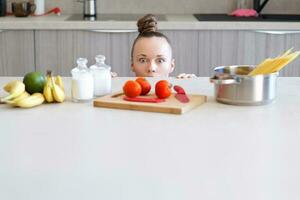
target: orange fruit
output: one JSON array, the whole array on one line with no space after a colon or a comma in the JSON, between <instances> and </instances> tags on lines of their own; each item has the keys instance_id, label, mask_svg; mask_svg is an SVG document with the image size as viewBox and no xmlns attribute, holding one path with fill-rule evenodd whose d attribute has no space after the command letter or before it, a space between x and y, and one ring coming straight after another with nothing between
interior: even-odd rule
<instances>
[{"instance_id":1,"label":"orange fruit","mask_svg":"<svg viewBox=\"0 0 300 200\"><path fill-rule=\"evenodd\" d=\"M151 86L149 82L144 77L140 77L135 80L135 81L139 83L140 84L142 89L141 94L141 95L145 95L149 93L151 89Z\"/></svg>"},{"instance_id":2,"label":"orange fruit","mask_svg":"<svg viewBox=\"0 0 300 200\"><path fill-rule=\"evenodd\" d=\"M142 88L138 82L131 80L128 81L124 84L123 89L124 94L128 97L131 97L132 98L140 95L142 91Z\"/></svg>"},{"instance_id":3,"label":"orange fruit","mask_svg":"<svg viewBox=\"0 0 300 200\"><path fill-rule=\"evenodd\" d=\"M171 84L166 80L161 80L157 82L155 86L155 93L158 98L163 99L167 98L171 95L172 91L171 88Z\"/></svg>"}]
</instances>

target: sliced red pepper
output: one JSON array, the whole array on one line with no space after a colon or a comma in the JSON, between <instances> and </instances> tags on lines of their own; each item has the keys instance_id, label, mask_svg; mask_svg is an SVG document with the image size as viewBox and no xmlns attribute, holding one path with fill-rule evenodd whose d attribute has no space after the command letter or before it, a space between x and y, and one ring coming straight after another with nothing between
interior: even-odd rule
<instances>
[{"instance_id":1,"label":"sliced red pepper","mask_svg":"<svg viewBox=\"0 0 300 200\"><path fill-rule=\"evenodd\" d=\"M165 102L165 99L153 98L136 97L133 97L135 98L125 96L124 97L123 99L127 101L138 102L153 103L158 103Z\"/></svg>"},{"instance_id":2,"label":"sliced red pepper","mask_svg":"<svg viewBox=\"0 0 300 200\"><path fill-rule=\"evenodd\" d=\"M176 85L173 87L174 89L177 93L178 94L186 94L185 91L181 86Z\"/></svg>"},{"instance_id":3,"label":"sliced red pepper","mask_svg":"<svg viewBox=\"0 0 300 200\"><path fill-rule=\"evenodd\" d=\"M188 103L190 100L186 94L185 91L181 86L176 85L173 87L176 92L178 93L176 95L175 93L175 98L181 102L184 103Z\"/></svg>"}]
</instances>

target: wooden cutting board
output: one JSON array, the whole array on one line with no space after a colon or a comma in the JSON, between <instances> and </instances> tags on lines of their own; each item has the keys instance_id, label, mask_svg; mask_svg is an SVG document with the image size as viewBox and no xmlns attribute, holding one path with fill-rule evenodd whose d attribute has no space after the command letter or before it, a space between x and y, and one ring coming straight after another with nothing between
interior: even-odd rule
<instances>
[{"instance_id":1,"label":"wooden cutting board","mask_svg":"<svg viewBox=\"0 0 300 200\"><path fill-rule=\"evenodd\" d=\"M114 94L110 95L109 95L95 99L93 103L95 107L113 108L118 109L136 110L150 112L155 112L175 114L182 114L206 102L207 101L207 97L203 95L188 95L188 96L190 100L188 103L182 103L177 100L174 96L174 94L171 95L165 102L157 103L132 102L123 100L124 95L121 95L117 97L112 97ZM147 95L147 97L156 97L155 94L149 94L151 95Z\"/></svg>"}]
</instances>

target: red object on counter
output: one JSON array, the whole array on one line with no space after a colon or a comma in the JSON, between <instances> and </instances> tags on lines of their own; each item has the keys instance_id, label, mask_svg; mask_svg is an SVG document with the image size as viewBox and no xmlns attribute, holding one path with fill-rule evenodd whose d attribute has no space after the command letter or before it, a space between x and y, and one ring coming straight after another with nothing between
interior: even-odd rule
<instances>
[{"instance_id":1,"label":"red object on counter","mask_svg":"<svg viewBox=\"0 0 300 200\"><path fill-rule=\"evenodd\" d=\"M229 14L230 16L241 17L257 17L258 15L257 11L253 9L238 9Z\"/></svg>"},{"instance_id":2,"label":"red object on counter","mask_svg":"<svg viewBox=\"0 0 300 200\"><path fill-rule=\"evenodd\" d=\"M183 88L177 85L176 86L175 84L174 89L178 94L186 94Z\"/></svg>"},{"instance_id":3,"label":"red object on counter","mask_svg":"<svg viewBox=\"0 0 300 200\"><path fill-rule=\"evenodd\" d=\"M53 13L57 15L60 15L61 13L61 9L58 7L56 7L48 11L43 14L39 15L32 14L29 16L43 16ZM6 15L15 15L11 12L7 12Z\"/></svg>"},{"instance_id":4,"label":"red object on counter","mask_svg":"<svg viewBox=\"0 0 300 200\"><path fill-rule=\"evenodd\" d=\"M139 102L150 103L158 103L165 102L165 99L153 98L137 97L129 97L125 96L123 99L127 101Z\"/></svg>"},{"instance_id":5,"label":"red object on counter","mask_svg":"<svg viewBox=\"0 0 300 200\"><path fill-rule=\"evenodd\" d=\"M47 15L53 13L59 15L61 14L61 9L58 7L56 7L52 9L43 14L39 15L32 14L34 15L31 16L42 16Z\"/></svg>"},{"instance_id":6,"label":"red object on counter","mask_svg":"<svg viewBox=\"0 0 300 200\"><path fill-rule=\"evenodd\" d=\"M186 94L185 90L181 87L177 85L176 85L173 87L176 92L178 93L176 95L175 93L175 98L181 102L184 103L188 103L190 100Z\"/></svg>"}]
</instances>

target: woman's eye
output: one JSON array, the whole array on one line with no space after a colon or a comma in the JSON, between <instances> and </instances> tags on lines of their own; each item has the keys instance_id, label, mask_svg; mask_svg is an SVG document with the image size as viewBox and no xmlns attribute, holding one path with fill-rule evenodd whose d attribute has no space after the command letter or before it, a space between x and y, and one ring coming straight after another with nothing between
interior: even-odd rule
<instances>
[{"instance_id":1,"label":"woman's eye","mask_svg":"<svg viewBox=\"0 0 300 200\"><path fill-rule=\"evenodd\" d=\"M141 63L145 63L146 61L146 59L144 58L140 58L139 61Z\"/></svg>"},{"instance_id":2,"label":"woman's eye","mask_svg":"<svg viewBox=\"0 0 300 200\"><path fill-rule=\"evenodd\" d=\"M159 57L158 62L161 63L165 62L165 59L161 58L160 59Z\"/></svg>"}]
</instances>

